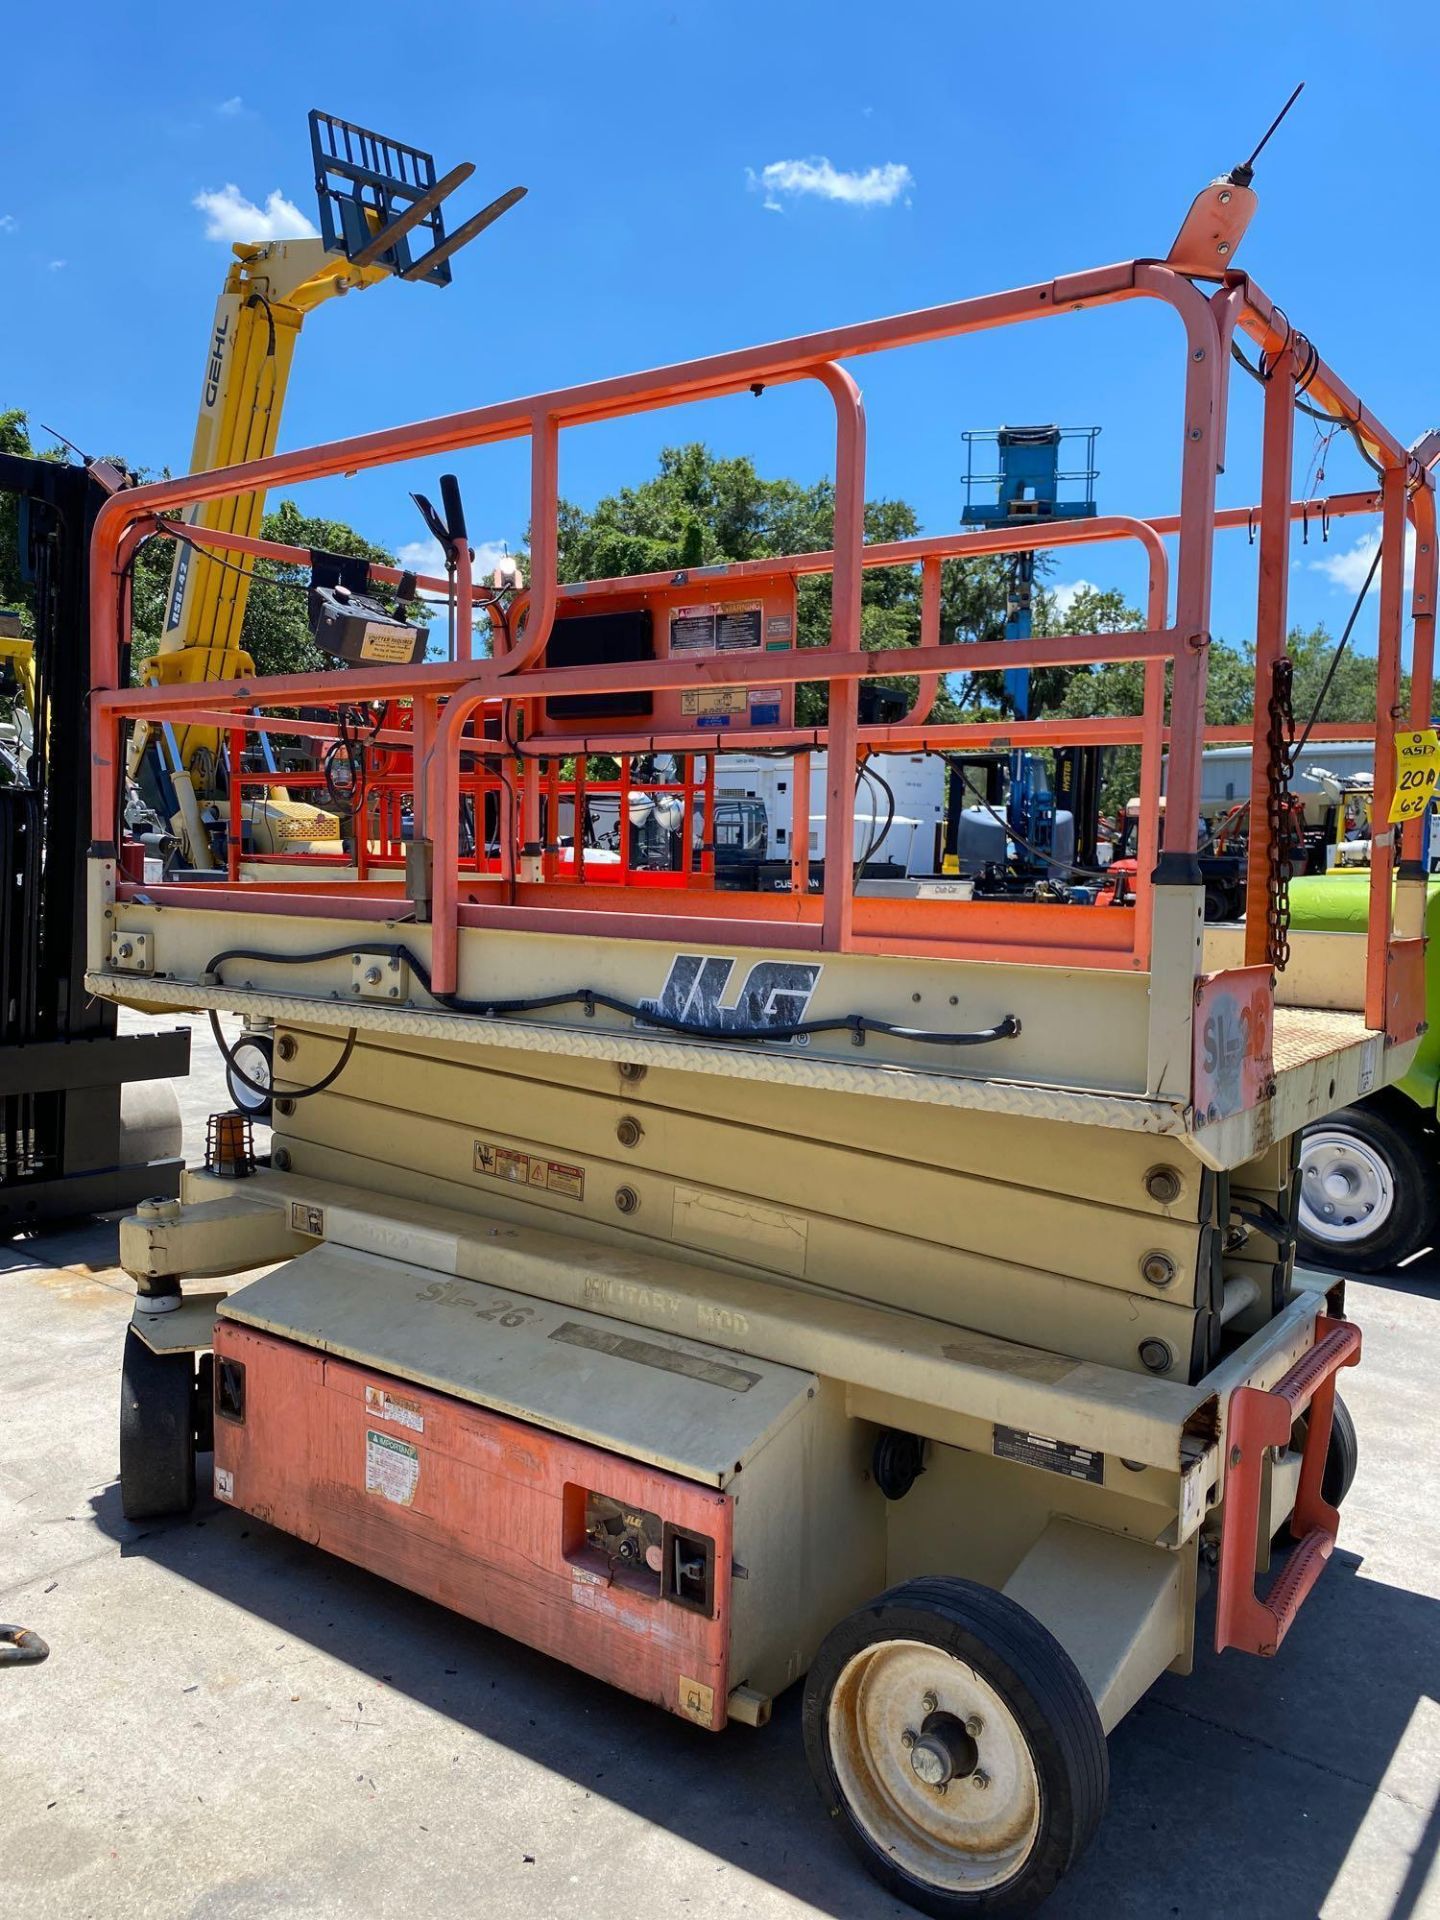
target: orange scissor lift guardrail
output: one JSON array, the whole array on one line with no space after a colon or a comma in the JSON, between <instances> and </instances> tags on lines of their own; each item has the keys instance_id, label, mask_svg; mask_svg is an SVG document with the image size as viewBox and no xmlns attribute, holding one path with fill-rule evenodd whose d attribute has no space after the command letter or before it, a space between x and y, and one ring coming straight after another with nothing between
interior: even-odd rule
<instances>
[{"instance_id":1,"label":"orange scissor lift guardrail","mask_svg":"<svg viewBox=\"0 0 1440 1920\"><path fill-rule=\"evenodd\" d=\"M1178 313L1186 342L1181 511L1171 522L1106 521L1034 530L1037 546L1133 534L1147 544L1152 574L1144 633L969 644L965 669L1145 661L1140 871L1146 873L1158 842L1161 747L1168 734L1171 869L1196 850L1216 472L1223 459L1228 348L1241 330L1268 356L1260 507L1219 519L1259 529L1256 680L1262 686L1284 645L1293 435L1292 387L1299 335L1248 277L1232 273L1208 296L1181 271L1139 260L1039 285L440 418L198 476L166 481L115 498L101 515L94 542L92 830L96 847L114 847L121 721L232 716L257 706L388 697L411 701L416 762L416 831L434 846L433 981L440 994L455 991L459 927L527 912L532 878L505 873L506 901L463 896L456 842L461 744L470 717L488 699L535 703L558 695L829 682L829 723L808 738L829 748L825 808L829 860L818 926L806 899L766 901L768 934L776 944L841 952L904 937L896 919L923 926L926 950L982 959L1057 958L1080 964L1145 966L1151 905L1145 890L1118 962L1114 919L1057 935L1047 908L947 904L946 914L877 912L854 896L850 768L875 735L858 724L858 686L877 666L860 645L860 584L864 565L919 562L926 581L921 646L886 666L922 671L921 710L957 653L938 644L938 566L945 552L1005 551L1029 543L1014 532L868 549L863 540L865 421L858 387L837 359L1138 298L1159 299ZM206 499L527 436L531 439L532 581L515 642L484 662L469 658L475 595L466 564L455 582L457 658L412 668L351 670L342 697L331 674L288 675L205 687L122 689L115 683L127 564L145 530L164 531L154 516ZM829 648L770 654L743 667L723 656L556 669L544 666L545 647L563 597L557 574L558 445L560 428L801 378L820 381L836 410L836 503ZM1353 425L1383 470L1379 494L1383 554L1376 723L1378 810L1388 809L1401 656L1401 556L1408 517L1420 536L1413 597L1412 720L1428 723L1436 570L1433 490L1427 472L1311 349L1304 374L1312 402ZM1367 1024L1382 1029L1391 956L1393 846L1376 847L1366 999ZM1100 728L1018 721L1003 730L1014 746L1100 738ZM1157 571L1158 532L1179 532L1173 617L1166 621ZM912 723L914 743L942 748L969 743L997 728L942 729ZM519 844L536 843L539 777L525 781ZM1266 822L1256 807L1251 885L1263 884ZM670 938L684 922L672 910L632 929ZM1419 828L1404 830L1404 860L1419 860ZM1257 917L1247 938L1247 959L1256 959L1264 931ZM559 744L537 733L520 747L533 756ZM1169 728L1164 715L1165 664L1172 665ZM751 730L731 728L724 745L741 747ZM1252 775L1258 799L1263 757L1256 753ZM768 561L742 578L786 570ZM1252 737L1264 740L1261 700Z\"/></svg>"}]
</instances>

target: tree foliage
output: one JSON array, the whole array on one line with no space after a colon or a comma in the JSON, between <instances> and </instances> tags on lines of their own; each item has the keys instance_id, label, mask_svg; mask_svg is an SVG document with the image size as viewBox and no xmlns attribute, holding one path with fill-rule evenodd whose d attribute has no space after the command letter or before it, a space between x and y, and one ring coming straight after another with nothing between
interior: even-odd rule
<instances>
[{"instance_id":1,"label":"tree foliage","mask_svg":"<svg viewBox=\"0 0 1440 1920\"><path fill-rule=\"evenodd\" d=\"M32 589L22 576L19 502L15 496L0 492L0 607L19 610L23 631L33 633ZM0 410L0 453L33 458L36 452L29 434L27 416L21 409ZM46 452L40 458L62 458L63 454Z\"/></svg>"}]
</instances>

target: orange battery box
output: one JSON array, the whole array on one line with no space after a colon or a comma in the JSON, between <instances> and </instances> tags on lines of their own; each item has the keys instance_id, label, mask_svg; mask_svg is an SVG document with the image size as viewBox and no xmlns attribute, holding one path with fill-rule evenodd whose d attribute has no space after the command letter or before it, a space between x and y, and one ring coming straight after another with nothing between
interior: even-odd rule
<instances>
[{"instance_id":1,"label":"orange battery box","mask_svg":"<svg viewBox=\"0 0 1440 1920\"><path fill-rule=\"evenodd\" d=\"M726 1493L269 1333L222 1319L215 1332L215 1490L220 1500L712 1731L725 1725L733 1501Z\"/></svg>"}]
</instances>

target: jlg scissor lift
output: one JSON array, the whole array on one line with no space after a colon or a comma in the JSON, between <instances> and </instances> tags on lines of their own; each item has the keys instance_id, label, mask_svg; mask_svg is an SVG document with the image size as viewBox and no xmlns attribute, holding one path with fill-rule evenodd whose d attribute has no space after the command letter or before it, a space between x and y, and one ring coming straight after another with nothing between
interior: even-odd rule
<instances>
[{"instance_id":1,"label":"jlg scissor lift","mask_svg":"<svg viewBox=\"0 0 1440 1920\"><path fill-rule=\"evenodd\" d=\"M805 1743L820 1790L868 1867L933 1914L1030 1910L1080 1855L1107 1799L1106 1734L1161 1673L1190 1667L1198 1594L1214 1570L1217 1645L1274 1655L1333 1548L1352 1450L1333 1414L1336 1373L1360 1356L1339 1285L1293 1271L1294 1143L1303 1124L1405 1070L1424 1014L1417 828L1376 845L1367 936L1285 936L1283 873L1265 838L1287 771L1283 668L1295 398L1348 425L1381 471L1376 489L1329 505L1381 519L1376 817L1390 805L1407 523L1418 531L1409 656L1414 722L1428 724L1436 567L1431 479L1233 259L1255 202L1241 169L1200 194L1165 260L1132 260L986 297L460 413L122 494L102 510L93 546L91 988L138 1007L232 1009L275 1023L276 1107L269 1164L252 1166L242 1116L215 1116L207 1169L124 1225L123 1258L140 1286L126 1357L122 1486L132 1513L185 1507L212 1357L217 1496L709 1729L766 1722L774 1698L805 1675ZM1143 661L1143 716L936 726L926 719L939 677L962 657L940 643L941 561L1026 544L1015 528L864 546L864 413L849 363L863 354L1135 300L1160 301L1178 321L1180 515L1167 523L1112 515L1034 530L1034 544L1138 540L1150 566L1147 630L968 646L967 670ZM318 674L126 688L117 667L131 555L175 507L528 437L534 502L529 591L508 607L455 570L454 657L380 664ZM558 447L564 428L788 381L817 381L836 409L834 551L713 571L562 587L555 578ZM1121 908L870 895L852 883L855 768L873 749L1034 750L1059 744L1138 744L1143 754L1137 898ZM211 727L241 777L250 745L362 703L371 717L352 851L266 860L231 842L229 872L205 884L146 883L116 823L127 726ZM1265 381L1250 916L1233 964L1209 964L1195 844L1214 529L1249 517L1215 511L1233 341L1260 355ZM790 749L801 789L814 748L827 749L825 889L765 893L716 892L705 820L725 750ZM558 846L557 820L582 818L590 760L615 755L623 816L637 755L676 754L683 869L656 877ZM867 565L918 566L924 588L918 698L901 721L861 725L860 574ZM829 649L795 649L794 581L806 571L833 576ZM222 555L269 551L214 518L187 536ZM794 686L828 684L826 725L793 725ZM270 1263L274 1270L226 1295L205 1280ZM492 627L492 657L471 650L478 599ZM1168 823L1156 857L1162 754L1168 753Z\"/></svg>"}]
</instances>

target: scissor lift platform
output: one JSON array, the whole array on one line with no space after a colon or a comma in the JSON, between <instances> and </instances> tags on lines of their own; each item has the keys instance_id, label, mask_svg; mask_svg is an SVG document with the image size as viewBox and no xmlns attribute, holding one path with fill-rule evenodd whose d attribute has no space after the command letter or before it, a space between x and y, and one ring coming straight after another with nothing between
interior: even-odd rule
<instances>
[{"instance_id":1,"label":"scissor lift platform","mask_svg":"<svg viewBox=\"0 0 1440 1920\"><path fill-rule=\"evenodd\" d=\"M240 1116L217 1116L207 1171L122 1225L122 1258L140 1285L126 1362L121 1485L129 1513L175 1510L193 1495L195 1443L213 1438L220 1497L711 1728L766 1719L773 1698L804 1676L806 1749L823 1799L870 1870L934 1915L1031 1911L1079 1855L1104 1809L1107 1732L1161 1672L1190 1667L1201 1590L1214 1578L1217 1646L1273 1656L1333 1547L1353 1459L1334 1381L1360 1354L1339 1283L1294 1271L1295 1141L1305 1124L1402 1074L1424 1026L1418 822L1376 839L1367 936L1285 938L1286 639L1295 393L1359 437L1381 482L1326 509L1381 518L1375 807L1389 811L1405 620L1400 587L1408 524L1419 536L1409 627L1412 724L1428 725L1437 558L1432 478L1232 261L1254 197L1238 178L1203 191L1168 261L1138 260L913 314L517 401L124 493L101 514L93 553L91 991L143 1008L233 1010L274 1031L274 1127L268 1163L253 1165ZM532 447L532 541L527 585L476 588L462 547L450 577L407 584L450 598L450 659L191 686L125 687L116 651L129 553L195 503L525 436ZM865 544L864 417L849 360L873 351L1142 298L1179 318L1185 399L1179 511ZM834 547L690 573L562 584L555 526L563 428L812 379L836 409ZM1140 749L1135 892L1103 906L866 894L853 829L856 770L880 750L1001 755L1078 745ZM1198 821L1213 537L1254 521L1259 536L1248 915L1240 929L1205 929ZM1144 631L948 646L940 622L947 560L1085 541L1136 542L1148 572ZM147 879L115 822L124 730L138 723L208 727L229 767L230 827L205 886ZM352 746L358 705L370 716L346 856L254 855L243 845L244 793L282 783L252 769L273 734ZM716 768L730 750L789 754L794 819L825 816L824 891L813 894L803 835L785 891L716 889ZM1140 714L940 723L930 717L944 674L1125 662L1141 670ZM862 721L861 583L866 567L911 568L921 591L905 714ZM1245 335L1265 360L1262 501L1216 512L1232 344ZM561 842L600 784L616 819L675 817L675 863L661 873ZM796 580L830 576L829 644L797 646ZM193 525L213 551L306 565L306 555ZM824 725L795 725L796 686L828 688ZM226 1295L212 1281L268 1265L277 1270ZM1262 1595L1272 1540L1294 1547Z\"/></svg>"}]
</instances>

